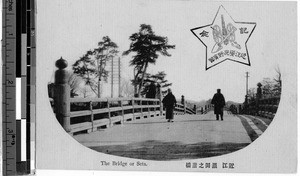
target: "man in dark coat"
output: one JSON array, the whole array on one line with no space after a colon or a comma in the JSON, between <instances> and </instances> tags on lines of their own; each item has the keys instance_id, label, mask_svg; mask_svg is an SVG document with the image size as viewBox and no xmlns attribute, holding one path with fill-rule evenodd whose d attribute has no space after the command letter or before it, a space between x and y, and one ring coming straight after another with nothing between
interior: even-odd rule
<instances>
[{"instance_id":1,"label":"man in dark coat","mask_svg":"<svg viewBox=\"0 0 300 176\"><path fill-rule=\"evenodd\" d=\"M173 121L174 115L174 110L176 103L176 99L174 95L172 93L171 89L168 89L168 94L164 97L162 101L164 106L166 109L166 119L168 119L168 122L173 122L172 119Z\"/></svg>"},{"instance_id":2,"label":"man in dark coat","mask_svg":"<svg viewBox=\"0 0 300 176\"><path fill-rule=\"evenodd\" d=\"M215 93L211 102L211 104L214 104L214 112L216 115L216 120L219 120L219 115L221 116L221 120L223 120L223 108L225 105L225 99L223 95L221 93L221 89L217 89L217 93L216 94Z\"/></svg>"},{"instance_id":3,"label":"man in dark coat","mask_svg":"<svg viewBox=\"0 0 300 176\"><path fill-rule=\"evenodd\" d=\"M152 82L149 86L148 90L146 94L146 98L155 98L156 94L156 87L154 83Z\"/></svg>"}]
</instances>

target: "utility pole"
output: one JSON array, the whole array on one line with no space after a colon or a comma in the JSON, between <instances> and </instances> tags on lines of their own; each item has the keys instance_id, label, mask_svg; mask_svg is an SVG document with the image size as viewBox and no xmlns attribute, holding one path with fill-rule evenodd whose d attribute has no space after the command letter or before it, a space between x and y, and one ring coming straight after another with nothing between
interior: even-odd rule
<instances>
[{"instance_id":1,"label":"utility pole","mask_svg":"<svg viewBox=\"0 0 300 176\"><path fill-rule=\"evenodd\" d=\"M113 66L113 56L111 59L111 98L113 98L113 76L114 78L113 68L114 64Z\"/></svg>"},{"instance_id":2,"label":"utility pole","mask_svg":"<svg viewBox=\"0 0 300 176\"><path fill-rule=\"evenodd\" d=\"M119 56L118 63L118 72L119 76L118 74L119 78L118 82L119 84L119 90L118 88L119 92L119 97L121 97L121 65L120 58Z\"/></svg>"},{"instance_id":3,"label":"utility pole","mask_svg":"<svg viewBox=\"0 0 300 176\"><path fill-rule=\"evenodd\" d=\"M248 84L249 72L246 72L246 92L245 101L247 105L248 102Z\"/></svg>"},{"instance_id":4,"label":"utility pole","mask_svg":"<svg viewBox=\"0 0 300 176\"><path fill-rule=\"evenodd\" d=\"M133 72L134 86L134 98L136 95L137 91L137 87L135 77L136 73L136 69L134 66Z\"/></svg>"}]
</instances>

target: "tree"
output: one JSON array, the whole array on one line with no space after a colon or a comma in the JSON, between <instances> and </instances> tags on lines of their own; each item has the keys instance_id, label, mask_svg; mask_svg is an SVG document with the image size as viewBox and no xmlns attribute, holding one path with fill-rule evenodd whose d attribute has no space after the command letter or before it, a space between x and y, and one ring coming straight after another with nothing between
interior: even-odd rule
<instances>
[{"instance_id":1,"label":"tree","mask_svg":"<svg viewBox=\"0 0 300 176\"><path fill-rule=\"evenodd\" d=\"M281 94L282 84L281 76L281 72L278 66L275 68L275 70L277 74L274 79L275 83L274 88L274 94L277 95L277 96Z\"/></svg>"},{"instance_id":2,"label":"tree","mask_svg":"<svg viewBox=\"0 0 300 176\"><path fill-rule=\"evenodd\" d=\"M248 97L250 100L251 101L255 99L256 97L256 88L250 88L248 91Z\"/></svg>"},{"instance_id":3,"label":"tree","mask_svg":"<svg viewBox=\"0 0 300 176\"><path fill-rule=\"evenodd\" d=\"M146 73L144 84L142 88L141 95L142 95L146 94L151 83L156 83L160 85L162 90L162 95L163 97L166 93L167 95L167 90L172 84L173 83L169 83L168 80L165 79L166 75L167 74L163 71L161 71L153 75Z\"/></svg>"},{"instance_id":4,"label":"tree","mask_svg":"<svg viewBox=\"0 0 300 176\"><path fill-rule=\"evenodd\" d=\"M168 43L168 39L167 37L157 36L153 31L151 25L141 24L140 27L139 32L132 34L128 39L132 41L131 42L129 49L123 53L123 55L127 55L131 53L136 53L136 55L134 55L132 60L130 61L130 65L133 66L136 71L135 76L133 82L134 87L140 86L138 88L138 91L136 87L135 90L137 95L140 96L146 72L149 64L155 64L157 59L159 55L157 54L160 54L164 56L171 56L168 52L169 49L174 49L176 45L169 45Z\"/></svg>"},{"instance_id":5,"label":"tree","mask_svg":"<svg viewBox=\"0 0 300 176\"><path fill-rule=\"evenodd\" d=\"M85 54L78 60L73 64L73 69L74 73L81 77L87 86L89 86L94 93L98 96L97 91L96 93L97 87L98 85L96 84L95 79L97 76L97 72L95 68L95 61L92 59L93 51L90 50Z\"/></svg>"},{"instance_id":6,"label":"tree","mask_svg":"<svg viewBox=\"0 0 300 176\"><path fill-rule=\"evenodd\" d=\"M116 56L118 52L117 48L118 48L117 44L112 41L111 40L108 36L104 36L102 39L102 41L98 42L98 48L94 49L94 52L95 58L97 62L96 67L98 78L98 97L100 97L101 93L100 94L101 89L100 88L102 77L103 77L106 79L108 75L108 71L105 69L107 61L111 60Z\"/></svg>"},{"instance_id":7,"label":"tree","mask_svg":"<svg viewBox=\"0 0 300 176\"><path fill-rule=\"evenodd\" d=\"M102 79L106 80L106 79L108 75L108 71L105 69L107 61L112 60L112 58L116 56L118 52L116 43L112 42L110 38L106 36L102 38L102 41L98 42L98 47L93 50L90 50L78 60L73 64L73 67L74 73L82 77L86 84L86 85L90 86L91 90L94 92L97 97L101 97L101 83Z\"/></svg>"},{"instance_id":8,"label":"tree","mask_svg":"<svg viewBox=\"0 0 300 176\"><path fill-rule=\"evenodd\" d=\"M262 88L263 96L265 97L269 97L273 96L274 81L273 81L269 78L263 78L262 83Z\"/></svg>"}]
</instances>

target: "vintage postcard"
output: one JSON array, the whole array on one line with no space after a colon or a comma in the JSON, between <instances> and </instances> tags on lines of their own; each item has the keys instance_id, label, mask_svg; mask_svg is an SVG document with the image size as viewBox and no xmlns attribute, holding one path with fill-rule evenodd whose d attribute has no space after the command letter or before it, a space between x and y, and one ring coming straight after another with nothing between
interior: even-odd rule
<instances>
[{"instance_id":1,"label":"vintage postcard","mask_svg":"<svg viewBox=\"0 0 300 176\"><path fill-rule=\"evenodd\" d=\"M202 172L246 173L295 173L297 168L297 2L207 1L159 0L88 0L36 0L36 7L36 130L36 170L79 170Z\"/></svg>"}]
</instances>

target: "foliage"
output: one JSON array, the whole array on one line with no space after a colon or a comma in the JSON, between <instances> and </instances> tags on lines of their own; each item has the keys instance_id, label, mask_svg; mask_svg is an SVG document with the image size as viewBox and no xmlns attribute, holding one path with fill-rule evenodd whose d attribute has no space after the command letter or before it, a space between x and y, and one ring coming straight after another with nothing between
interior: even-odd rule
<instances>
[{"instance_id":1,"label":"foliage","mask_svg":"<svg viewBox=\"0 0 300 176\"><path fill-rule=\"evenodd\" d=\"M276 75L274 79L275 83L273 90L275 95L280 95L281 93L282 87L281 72L278 66L277 66L275 70L276 71Z\"/></svg>"},{"instance_id":2,"label":"foliage","mask_svg":"<svg viewBox=\"0 0 300 176\"><path fill-rule=\"evenodd\" d=\"M168 42L168 37L156 36L150 25L142 24L140 26L139 32L132 34L128 39L132 41L131 42L129 49L123 53L123 55L127 55L131 53L135 53L132 60L130 61L130 65L133 66L136 71L133 83L134 86L139 86L135 93L139 96L143 88L144 80L148 65L151 64L155 64L157 59L159 55L157 54L161 54L163 56L171 56L168 52L169 49L174 49L176 45L169 45Z\"/></svg>"},{"instance_id":3,"label":"foliage","mask_svg":"<svg viewBox=\"0 0 300 176\"><path fill-rule=\"evenodd\" d=\"M167 90L172 84L173 83L169 83L168 80L165 79L166 75L167 74L163 71L161 71L153 75L147 73L145 74L145 78L144 83L142 87L141 95L145 95L148 92L150 84L153 83L159 84L161 86L162 92L162 96L166 95L167 94Z\"/></svg>"},{"instance_id":4,"label":"foliage","mask_svg":"<svg viewBox=\"0 0 300 176\"><path fill-rule=\"evenodd\" d=\"M281 94L282 85L281 74L279 67L275 68L276 74L275 78L262 78L264 79L260 82L262 86L261 85L262 92L262 96L263 98L267 98L276 96L280 96ZM256 97L257 90L256 92L256 89L258 88L250 88L248 91L249 99L253 101Z\"/></svg>"},{"instance_id":5,"label":"foliage","mask_svg":"<svg viewBox=\"0 0 300 176\"><path fill-rule=\"evenodd\" d=\"M118 48L117 44L112 41L111 40L108 36L106 36L102 38L102 41L98 42L98 48L95 48L94 51L95 61L96 59L97 63L98 77L101 82L101 77L107 78L108 74L108 72L105 68L107 62L116 56L118 52L117 48Z\"/></svg>"},{"instance_id":6,"label":"foliage","mask_svg":"<svg viewBox=\"0 0 300 176\"><path fill-rule=\"evenodd\" d=\"M107 79L108 75L108 71L106 70L106 66L107 62L117 55L118 51L117 48L118 48L117 44L112 41L111 40L108 36L103 36L102 41L98 42L98 47L93 50L90 50L73 64L73 69L74 73L81 77L84 80L85 84L89 86L91 90L95 93L96 96L100 97L101 93L101 82L102 78Z\"/></svg>"},{"instance_id":7,"label":"foliage","mask_svg":"<svg viewBox=\"0 0 300 176\"><path fill-rule=\"evenodd\" d=\"M91 90L97 95L98 95L96 91L98 85L96 84L97 72L95 62L96 61L92 59L93 51L90 50L85 54L78 60L73 64L73 69L74 73L81 77L85 83L86 85L90 86Z\"/></svg>"},{"instance_id":8,"label":"foliage","mask_svg":"<svg viewBox=\"0 0 300 176\"><path fill-rule=\"evenodd\" d=\"M261 81L262 87L262 91L263 95L269 97L273 95L274 81L269 78L263 78L262 83Z\"/></svg>"},{"instance_id":9,"label":"foliage","mask_svg":"<svg viewBox=\"0 0 300 176\"><path fill-rule=\"evenodd\" d=\"M251 99L255 99L256 97L256 88L250 88L248 91L248 98Z\"/></svg>"}]
</instances>

